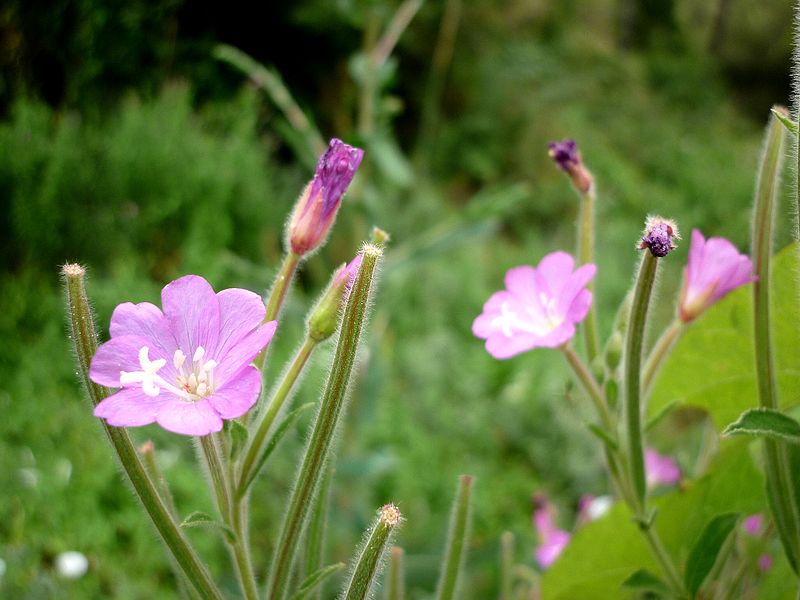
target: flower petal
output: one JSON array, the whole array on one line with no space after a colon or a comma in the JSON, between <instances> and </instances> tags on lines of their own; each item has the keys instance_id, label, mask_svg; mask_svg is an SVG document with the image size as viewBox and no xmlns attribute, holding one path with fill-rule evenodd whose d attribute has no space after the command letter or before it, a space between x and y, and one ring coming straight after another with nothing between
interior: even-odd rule
<instances>
[{"instance_id":1,"label":"flower petal","mask_svg":"<svg viewBox=\"0 0 800 600\"><path fill-rule=\"evenodd\" d=\"M574 323L581 321L587 315L585 313L578 317L571 316L573 303L581 294L584 290L586 286L594 277L597 270L596 265L590 263L582 266L573 273L571 273L561 289L557 300L559 308L566 312L566 316ZM588 299L591 303L591 293Z\"/></svg>"},{"instance_id":2,"label":"flower petal","mask_svg":"<svg viewBox=\"0 0 800 600\"><path fill-rule=\"evenodd\" d=\"M138 354L142 346L150 348L151 342L146 338L135 335L124 335L113 338L99 347L92 359L89 372L90 379L96 383L108 387L121 387L120 378L120 371L134 372L141 370ZM152 348L149 354L150 361L165 357Z\"/></svg>"},{"instance_id":3,"label":"flower petal","mask_svg":"<svg viewBox=\"0 0 800 600\"><path fill-rule=\"evenodd\" d=\"M201 436L220 431L222 427L222 419L206 399L195 402L189 402L178 399L172 399L161 406L156 416L156 420L161 427L173 432L186 435Z\"/></svg>"},{"instance_id":4,"label":"flower petal","mask_svg":"<svg viewBox=\"0 0 800 600\"><path fill-rule=\"evenodd\" d=\"M207 399L219 415L224 419L233 419L242 416L256 403L261 389L261 372L257 369L248 365L228 381L224 386L217 390Z\"/></svg>"},{"instance_id":5,"label":"flower petal","mask_svg":"<svg viewBox=\"0 0 800 600\"><path fill-rule=\"evenodd\" d=\"M485 345L487 352L496 359L507 359L537 347L541 338L532 334L523 332L515 332L513 336L505 336L501 332L497 332L489 336Z\"/></svg>"},{"instance_id":6,"label":"flower petal","mask_svg":"<svg viewBox=\"0 0 800 600\"><path fill-rule=\"evenodd\" d=\"M200 276L188 275L167 284L162 291L162 303L166 319L179 347L189 358L200 345L208 352L211 348L216 348L219 335L220 317L219 301L210 284Z\"/></svg>"},{"instance_id":7,"label":"flower petal","mask_svg":"<svg viewBox=\"0 0 800 600\"><path fill-rule=\"evenodd\" d=\"M259 327L242 338L222 356L217 359L219 363L214 372L217 389L226 386L229 380L244 367L250 364L270 341L275 333L277 322L273 320Z\"/></svg>"},{"instance_id":8,"label":"flower petal","mask_svg":"<svg viewBox=\"0 0 800 600\"><path fill-rule=\"evenodd\" d=\"M515 296L504 290L492 294L483 307L483 311L474 321L472 327L473 334L477 337L485 339L500 328L494 321L501 313L503 303L509 304L516 301Z\"/></svg>"},{"instance_id":9,"label":"flower petal","mask_svg":"<svg viewBox=\"0 0 800 600\"><path fill-rule=\"evenodd\" d=\"M248 290L237 288L223 290L216 294L219 304L219 339L215 349L209 349L210 353L219 363L227 353L235 345L247 334L261 325L265 317L266 309L262 298L257 294Z\"/></svg>"},{"instance_id":10,"label":"flower petal","mask_svg":"<svg viewBox=\"0 0 800 600\"><path fill-rule=\"evenodd\" d=\"M130 427L147 425L155 422L158 410L166 403L170 401L168 397L163 395L152 397L145 395L141 388L125 388L103 400L94 409L94 415L105 419L109 425Z\"/></svg>"},{"instance_id":11,"label":"flower petal","mask_svg":"<svg viewBox=\"0 0 800 600\"><path fill-rule=\"evenodd\" d=\"M112 314L110 326L110 334L112 338L124 335L135 335L143 337L149 340L148 348L158 352L159 356L171 357L178 347L167 320L161 310L153 304L146 302L136 304L128 302L118 305Z\"/></svg>"},{"instance_id":12,"label":"flower petal","mask_svg":"<svg viewBox=\"0 0 800 600\"><path fill-rule=\"evenodd\" d=\"M532 266L523 265L508 270L505 276L505 285L508 290L522 299L536 298L535 270Z\"/></svg>"},{"instance_id":13,"label":"flower petal","mask_svg":"<svg viewBox=\"0 0 800 600\"><path fill-rule=\"evenodd\" d=\"M561 251L556 251L543 257L536 269L537 272L546 283L548 290L548 294L553 297L558 297L562 289L572 273L575 264L572 256L565 252Z\"/></svg>"}]
</instances>

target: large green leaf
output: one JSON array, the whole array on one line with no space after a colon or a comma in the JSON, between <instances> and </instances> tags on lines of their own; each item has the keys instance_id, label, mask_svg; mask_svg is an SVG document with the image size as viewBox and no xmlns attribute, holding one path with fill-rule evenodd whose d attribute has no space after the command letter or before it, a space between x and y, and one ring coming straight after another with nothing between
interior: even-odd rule
<instances>
[{"instance_id":1,"label":"large green leaf","mask_svg":"<svg viewBox=\"0 0 800 600\"><path fill-rule=\"evenodd\" d=\"M686 586L692 598L695 598L700 587L711 571L726 541L733 531L740 517L739 513L724 513L713 518L705 527L690 553L686 568L685 579Z\"/></svg>"},{"instance_id":2,"label":"large green leaf","mask_svg":"<svg viewBox=\"0 0 800 600\"><path fill-rule=\"evenodd\" d=\"M633 596L635 592L622 587L624 582L638 570L645 569L660 576L662 573L626 507L618 503L606 516L579 529L562 555L543 576L543 600L571 600L575 598L591 598L595 600L616 600ZM726 512L749 514L765 510L762 476L753 462L748 443L744 440L724 440L720 454L715 458L706 476L652 502L657 509L655 526L666 548L682 568L706 524L716 515Z\"/></svg>"},{"instance_id":3,"label":"large green leaf","mask_svg":"<svg viewBox=\"0 0 800 600\"><path fill-rule=\"evenodd\" d=\"M708 411L719 430L739 417L742 412L757 405L753 347L752 291L748 285L724 299L691 325L671 353L659 375L647 410L651 418L671 403L696 406ZM772 318L773 322L773 339L780 396L784 405L796 402L800 397L800 376L798 344L800 337L800 318L797 311L798 283L797 277L798 255L795 244L778 253L773 262Z\"/></svg>"}]
</instances>

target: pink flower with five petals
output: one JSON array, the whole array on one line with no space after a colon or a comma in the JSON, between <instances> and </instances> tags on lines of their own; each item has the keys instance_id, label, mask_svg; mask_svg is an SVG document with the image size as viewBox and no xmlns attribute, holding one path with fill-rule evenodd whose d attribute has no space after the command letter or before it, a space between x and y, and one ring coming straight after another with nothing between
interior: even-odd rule
<instances>
[{"instance_id":1,"label":"pink flower with five petals","mask_svg":"<svg viewBox=\"0 0 800 600\"><path fill-rule=\"evenodd\" d=\"M679 304L679 314L682 321L686 323L690 322L712 305L736 288L754 280L752 273L752 263L748 255L740 254L735 246L725 238L715 237L706 239L696 228L692 233L688 262L684 272L684 281Z\"/></svg>"},{"instance_id":2,"label":"pink flower with five petals","mask_svg":"<svg viewBox=\"0 0 800 600\"><path fill-rule=\"evenodd\" d=\"M585 287L596 273L596 266L592 264L583 265L573 272L574 260L569 254L559 251L546 255L537 267L521 266L510 269L505 276L506 289L493 294L485 304L482 313L474 320L472 328L474 335L486 340L486 349L494 358L505 359L537 347L558 347L570 340L575 332L575 326L586 317L592 301L592 293Z\"/></svg>"},{"instance_id":3,"label":"pink flower with five petals","mask_svg":"<svg viewBox=\"0 0 800 600\"><path fill-rule=\"evenodd\" d=\"M251 363L270 341L276 329L276 321L264 323L265 306L258 294L242 289L227 289L215 294L210 284L201 277L189 274L170 283L162 291L163 311L148 302L119 304L113 313L110 326L111 339L99 347L91 362L90 377L95 383L111 388L123 388L95 406L94 414L115 426L142 426L156 422L165 429L181 434L202 436L220 430L224 420L239 418L257 402L261 386L261 374Z\"/></svg>"}]
</instances>

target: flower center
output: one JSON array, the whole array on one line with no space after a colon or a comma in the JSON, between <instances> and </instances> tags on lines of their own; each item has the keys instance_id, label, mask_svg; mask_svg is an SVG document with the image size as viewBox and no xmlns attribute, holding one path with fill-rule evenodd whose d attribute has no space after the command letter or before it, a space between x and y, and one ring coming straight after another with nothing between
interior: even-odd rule
<instances>
[{"instance_id":1,"label":"flower center","mask_svg":"<svg viewBox=\"0 0 800 600\"><path fill-rule=\"evenodd\" d=\"M187 363L185 354L179 349L174 352L173 362L176 372L174 383L169 382L159 375L158 371L166 365L166 359L158 359L152 362L149 358L149 348L145 346L140 349L138 355L141 371L128 372L120 371L120 381L121 385L139 384L146 395L154 397L159 395L161 388L165 389L185 400L193 402L213 394L214 388L213 370L217 366L217 362L213 360L204 360L205 350L201 345L196 349L191 362Z\"/></svg>"},{"instance_id":2,"label":"flower center","mask_svg":"<svg viewBox=\"0 0 800 600\"><path fill-rule=\"evenodd\" d=\"M539 299L540 306L525 306L525 313L521 315L511 309L508 302L504 302L501 306L501 314L494 318L492 325L500 329L505 337L512 337L515 332L529 333L541 337L547 335L561 325L564 321L564 316L557 314L556 305L556 299L541 293Z\"/></svg>"}]
</instances>

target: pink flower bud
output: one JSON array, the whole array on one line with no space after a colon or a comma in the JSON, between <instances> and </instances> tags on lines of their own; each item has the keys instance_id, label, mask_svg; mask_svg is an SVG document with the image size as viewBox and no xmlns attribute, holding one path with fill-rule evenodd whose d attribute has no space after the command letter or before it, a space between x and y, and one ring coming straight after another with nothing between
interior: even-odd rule
<instances>
[{"instance_id":1,"label":"pink flower bud","mask_svg":"<svg viewBox=\"0 0 800 600\"><path fill-rule=\"evenodd\" d=\"M589 192L593 184L593 177L583 163L581 155L576 143L574 139L566 139L556 142L549 143L549 155L553 160L558 168L566 172L571 177L573 184L579 192L585 194Z\"/></svg>"},{"instance_id":2,"label":"pink flower bud","mask_svg":"<svg viewBox=\"0 0 800 600\"><path fill-rule=\"evenodd\" d=\"M302 193L295 206L288 228L289 243L293 252L298 255L303 255L318 248L326 238L334 221L344 193L350 184L363 158L364 151L348 145L335 138L330 141L328 149L319 160L314 177Z\"/></svg>"},{"instance_id":3,"label":"pink flower bud","mask_svg":"<svg viewBox=\"0 0 800 600\"><path fill-rule=\"evenodd\" d=\"M639 246L640 249L649 249L653 256L660 258L664 257L670 252L676 248L673 239L680 239L677 227L673 221L656 216L650 216L647 220L645 230Z\"/></svg>"}]
</instances>

